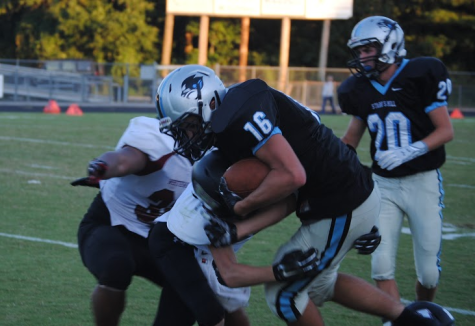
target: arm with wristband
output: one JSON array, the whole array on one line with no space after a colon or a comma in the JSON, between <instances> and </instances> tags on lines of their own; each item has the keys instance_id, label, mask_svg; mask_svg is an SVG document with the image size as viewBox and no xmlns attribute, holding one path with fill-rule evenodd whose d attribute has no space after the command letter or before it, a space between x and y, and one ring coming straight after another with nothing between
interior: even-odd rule
<instances>
[{"instance_id":1,"label":"arm with wristband","mask_svg":"<svg viewBox=\"0 0 475 326\"><path fill-rule=\"evenodd\" d=\"M124 146L124 147L116 151L105 152L98 157L90 161L87 168L87 177L80 178L71 182L71 185L76 186L83 186L98 187L99 181L109 179L115 177L120 177L139 172L144 169L149 159L147 155L138 149L128 146Z\"/></svg>"},{"instance_id":2,"label":"arm with wristband","mask_svg":"<svg viewBox=\"0 0 475 326\"><path fill-rule=\"evenodd\" d=\"M313 248L302 250L295 250L286 254L280 261L272 265L266 266L252 266L238 263L231 247L230 246L219 248L209 246L213 257L215 270L220 283L231 288L249 286L278 281L279 282L292 282L303 278L316 276L318 273L318 267L320 262L317 250Z\"/></svg>"}]
</instances>

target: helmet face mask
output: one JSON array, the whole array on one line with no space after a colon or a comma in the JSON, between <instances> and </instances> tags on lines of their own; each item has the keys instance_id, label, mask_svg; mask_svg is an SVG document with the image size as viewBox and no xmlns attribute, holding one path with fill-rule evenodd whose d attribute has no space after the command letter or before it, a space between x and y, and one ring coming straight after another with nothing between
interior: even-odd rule
<instances>
[{"instance_id":1,"label":"helmet face mask","mask_svg":"<svg viewBox=\"0 0 475 326\"><path fill-rule=\"evenodd\" d=\"M352 53L353 59L348 62L347 65L352 73L357 76L363 75L369 78L376 78L392 64L398 64L407 53L404 47L404 33L400 26L394 21L388 18L381 16L373 16L362 20L353 29L350 40L348 41L347 45ZM363 63L360 59L360 50L364 47L373 47L377 49L377 54L373 57L364 58ZM371 65L364 65L371 60L375 62Z\"/></svg>"},{"instance_id":2,"label":"helmet face mask","mask_svg":"<svg viewBox=\"0 0 475 326\"><path fill-rule=\"evenodd\" d=\"M201 159L208 149L214 145L215 135L211 132L209 132L209 122L204 123L201 116L191 113L186 113L166 127L161 128L162 132L174 138L175 142L175 152L194 161Z\"/></svg>"},{"instance_id":3,"label":"helmet face mask","mask_svg":"<svg viewBox=\"0 0 475 326\"><path fill-rule=\"evenodd\" d=\"M214 136L210 129L210 122L213 112L218 108L226 93L226 89L221 80L217 77L212 69L199 65L189 65L174 70L162 81L157 90L155 104L161 124L161 131L175 138L175 151L179 154L185 156L193 161L199 160L214 143Z\"/></svg>"}]
</instances>

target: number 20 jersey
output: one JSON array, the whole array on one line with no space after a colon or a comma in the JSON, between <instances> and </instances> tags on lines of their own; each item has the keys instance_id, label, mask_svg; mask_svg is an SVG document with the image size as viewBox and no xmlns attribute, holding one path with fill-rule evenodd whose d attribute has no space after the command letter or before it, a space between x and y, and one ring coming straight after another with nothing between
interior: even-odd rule
<instances>
[{"instance_id":1,"label":"number 20 jersey","mask_svg":"<svg viewBox=\"0 0 475 326\"><path fill-rule=\"evenodd\" d=\"M338 90L339 104L344 112L360 118L366 123L371 137L371 156L373 160L372 168L374 173L384 177L401 177L439 168L445 163L445 148L442 146L424 155L405 163L391 171L381 169L374 160L374 156L377 150L384 150L407 146L424 138L432 132L435 128L430 119L428 113L442 106L446 106L452 87L446 67L439 59L427 57L421 57L409 60L404 59L392 78L383 86L376 81L363 77L352 76L343 82Z\"/></svg>"},{"instance_id":2,"label":"number 20 jersey","mask_svg":"<svg viewBox=\"0 0 475 326\"><path fill-rule=\"evenodd\" d=\"M160 132L158 119L146 117L138 117L131 120L128 127L117 144L116 150L126 146L131 146L148 155L149 160L144 170L139 173L100 181L101 194L106 205L110 211L111 225L123 225L130 231L147 238L151 226L155 218L169 211L177 199L191 181L191 163L184 157L173 152L174 142L173 138Z\"/></svg>"}]
</instances>

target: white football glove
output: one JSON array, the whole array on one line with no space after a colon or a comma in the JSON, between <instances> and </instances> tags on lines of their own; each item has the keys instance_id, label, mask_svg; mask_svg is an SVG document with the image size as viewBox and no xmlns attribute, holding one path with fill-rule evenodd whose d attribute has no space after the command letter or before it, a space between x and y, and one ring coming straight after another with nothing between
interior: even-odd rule
<instances>
[{"instance_id":1,"label":"white football glove","mask_svg":"<svg viewBox=\"0 0 475 326\"><path fill-rule=\"evenodd\" d=\"M407 146L395 149L383 151L378 150L375 155L375 159L381 168L390 171L404 163L427 153L428 149L427 145L423 141L419 141Z\"/></svg>"}]
</instances>

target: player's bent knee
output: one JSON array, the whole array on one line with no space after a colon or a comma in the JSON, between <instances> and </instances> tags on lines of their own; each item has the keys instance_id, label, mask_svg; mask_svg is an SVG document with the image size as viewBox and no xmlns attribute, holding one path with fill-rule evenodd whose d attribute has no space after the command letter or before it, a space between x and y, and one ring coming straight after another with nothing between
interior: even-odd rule
<instances>
[{"instance_id":1,"label":"player's bent knee","mask_svg":"<svg viewBox=\"0 0 475 326\"><path fill-rule=\"evenodd\" d=\"M296 322L304 312L309 300L308 294L305 292L299 292L291 286L286 288L281 283L270 283L265 285L265 294L267 303L271 311L279 318L287 322ZM297 282L293 284L299 284Z\"/></svg>"},{"instance_id":2,"label":"player's bent knee","mask_svg":"<svg viewBox=\"0 0 475 326\"><path fill-rule=\"evenodd\" d=\"M439 281L440 275L439 271L435 271L435 272L426 273L417 278L419 282L424 288L428 289L432 289L437 287Z\"/></svg>"},{"instance_id":3,"label":"player's bent knee","mask_svg":"<svg viewBox=\"0 0 475 326\"><path fill-rule=\"evenodd\" d=\"M395 278L395 266L394 262L390 259L381 257L382 258L374 259L373 257L372 264L372 278L375 280L391 280Z\"/></svg>"},{"instance_id":4,"label":"player's bent knee","mask_svg":"<svg viewBox=\"0 0 475 326\"><path fill-rule=\"evenodd\" d=\"M212 305L207 305L206 309L201 310L200 312L196 317L196 319L200 326L212 326L216 325L221 322L224 318L225 314L224 309L219 305L214 305L210 304Z\"/></svg>"},{"instance_id":5,"label":"player's bent knee","mask_svg":"<svg viewBox=\"0 0 475 326\"><path fill-rule=\"evenodd\" d=\"M120 290L125 291L131 283L133 276L134 272L134 268L133 263L119 256L114 257L110 257L105 263L101 271L97 273L98 283L106 287Z\"/></svg>"}]
</instances>

